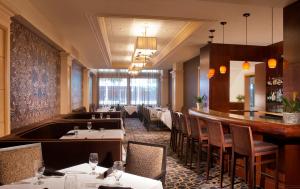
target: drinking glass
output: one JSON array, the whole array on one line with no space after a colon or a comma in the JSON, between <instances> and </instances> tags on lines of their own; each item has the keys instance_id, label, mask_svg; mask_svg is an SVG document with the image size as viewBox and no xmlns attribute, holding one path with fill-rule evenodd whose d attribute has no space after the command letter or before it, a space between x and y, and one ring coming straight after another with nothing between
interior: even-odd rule
<instances>
[{"instance_id":1,"label":"drinking glass","mask_svg":"<svg viewBox=\"0 0 300 189\"><path fill-rule=\"evenodd\" d=\"M98 153L90 153L89 160L89 165L91 166L92 170L91 174L94 174L92 175L96 174L95 170L97 166L98 162Z\"/></svg>"},{"instance_id":2,"label":"drinking glass","mask_svg":"<svg viewBox=\"0 0 300 189\"><path fill-rule=\"evenodd\" d=\"M107 118L108 119L110 119L110 115L108 113Z\"/></svg>"},{"instance_id":3,"label":"drinking glass","mask_svg":"<svg viewBox=\"0 0 300 189\"><path fill-rule=\"evenodd\" d=\"M90 132L92 128L92 123L91 122L87 122L87 127L89 131Z\"/></svg>"},{"instance_id":4,"label":"drinking glass","mask_svg":"<svg viewBox=\"0 0 300 189\"><path fill-rule=\"evenodd\" d=\"M75 136L79 136L78 135L79 126L74 126L74 132Z\"/></svg>"},{"instance_id":5,"label":"drinking glass","mask_svg":"<svg viewBox=\"0 0 300 189\"><path fill-rule=\"evenodd\" d=\"M93 121L95 119L95 115L93 113L92 117Z\"/></svg>"},{"instance_id":6,"label":"drinking glass","mask_svg":"<svg viewBox=\"0 0 300 189\"><path fill-rule=\"evenodd\" d=\"M43 173L45 169L44 164L42 160L35 160L34 163L34 170L35 176L37 179L37 181L33 184L38 185L44 184L42 183L44 182L40 180L42 177Z\"/></svg>"},{"instance_id":7,"label":"drinking glass","mask_svg":"<svg viewBox=\"0 0 300 189\"><path fill-rule=\"evenodd\" d=\"M116 180L116 185L121 185L120 181L120 177L121 178L124 171L124 163L121 161L115 161L113 165L113 170L114 176Z\"/></svg>"},{"instance_id":8,"label":"drinking glass","mask_svg":"<svg viewBox=\"0 0 300 189\"><path fill-rule=\"evenodd\" d=\"M67 175L65 176L64 185L64 189L77 189L77 176L75 175Z\"/></svg>"},{"instance_id":9,"label":"drinking glass","mask_svg":"<svg viewBox=\"0 0 300 189\"><path fill-rule=\"evenodd\" d=\"M103 113L100 113L100 119L103 119Z\"/></svg>"}]
</instances>

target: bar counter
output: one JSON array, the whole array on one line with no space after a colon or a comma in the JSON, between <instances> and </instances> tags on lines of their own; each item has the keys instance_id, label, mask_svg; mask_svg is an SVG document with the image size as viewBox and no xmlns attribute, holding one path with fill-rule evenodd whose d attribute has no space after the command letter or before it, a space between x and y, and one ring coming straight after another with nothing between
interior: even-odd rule
<instances>
[{"instance_id":1,"label":"bar counter","mask_svg":"<svg viewBox=\"0 0 300 189\"><path fill-rule=\"evenodd\" d=\"M294 125L289 124L285 124L281 119L275 118L277 119L261 117L263 113L256 112L252 114L248 112L243 115L240 115L229 113L220 112L212 110L198 110L194 108L189 109L189 114L191 115L200 117L204 119L211 119L221 121L224 126L228 126L230 124L235 124L247 126L251 127L254 136L259 137L263 140L279 145L279 174L280 188L300 188L300 124ZM264 188L274 188L274 181L271 179L266 179L264 186ZM268 169L272 175L272 169Z\"/></svg>"}]
</instances>

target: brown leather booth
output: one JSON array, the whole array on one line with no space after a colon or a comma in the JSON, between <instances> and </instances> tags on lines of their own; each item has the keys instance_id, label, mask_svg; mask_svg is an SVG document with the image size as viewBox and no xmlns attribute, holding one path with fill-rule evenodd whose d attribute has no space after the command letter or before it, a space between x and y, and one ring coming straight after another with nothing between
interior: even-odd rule
<instances>
[{"instance_id":1,"label":"brown leather booth","mask_svg":"<svg viewBox=\"0 0 300 189\"><path fill-rule=\"evenodd\" d=\"M115 112L111 111L113 112L86 112L74 113L63 115L60 117L63 119L92 119L92 115L95 115L95 118L98 119L100 118L100 113L102 113L104 119L105 117L106 119L107 115L110 115L110 118L121 118L121 111L113 111Z\"/></svg>"},{"instance_id":2,"label":"brown leather booth","mask_svg":"<svg viewBox=\"0 0 300 189\"><path fill-rule=\"evenodd\" d=\"M19 145L33 143L42 143L42 148L44 161L46 166L56 169L60 169L88 162L89 153L96 152L99 154L101 163L104 159L102 166L110 166L113 161L121 160L122 154L122 141L118 139L84 139L64 140L58 139L61 137L75 126L79 126L80 129L86 128L86 123L91 120L57 120L53 121L24 127L23 129L10 135L0 138L0 147L6 147ZM121 129L121 119L100 119L98 120L92 120L93 129L105 128L106 129Z\"/></svg>"}]
</instances>

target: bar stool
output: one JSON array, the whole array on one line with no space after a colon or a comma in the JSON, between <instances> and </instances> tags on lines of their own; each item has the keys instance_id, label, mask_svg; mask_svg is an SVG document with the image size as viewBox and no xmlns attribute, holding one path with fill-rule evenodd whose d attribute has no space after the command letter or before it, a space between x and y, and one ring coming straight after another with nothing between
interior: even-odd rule
<instances>
[{"instance_id":1,"label":"bar stool","mask_svg":"<svg viewBox=\"0 0 300 189\"><path fill-rule=\"evenodd\" d=\"M185 164L187 164L187 160L188 148L190 132L188 125L187 126L185 115L187 114L182 114L180 117L179 122L180 126L179 139L179 149L178 153L180 158L183 159L184 147L184 142L186 138L186 149Z\"/></svg>"},{"instance_id":2,"label":"bar stool","mask_svg":"<svg viewBox=\"0 0 300 189\"><path fill-rule=\"evenodd\" d=\"M201 119L195 116L185 116L189 118L189 120L187 120L191 132L189 142L192 144L189 144L190 148L190 168L192 168L193 158L193 154L195 150L195 144L198 144L197 155L196 165L196 169L199 174L200 170L200 163L202 155L202 150L203 148L207 148L208 144L208 137L207 128L204 127L205 124L204 123Z\"/></svg>"},{"instance_id":3,"label":"bar stool","mask_svg":"<svg viewBox=\"0 0 300 189\"><path fill-rule=\"evenodd\" d=\"M225 134L224 136L223 129L221 122L212 120L207 120L208 134L208 150L207 155L208 153L207 162L207 181L209 178L209 171L211 163L211 156L210 158L211 152L211 147L215 147L219 148L219 152L220 170L220 185L221 189L223 185L224 163L224 157L225 153L229 154L229 151L232 147L232 139L230 134Z\"/></svg>"},{"instance_id":4,"label":"bar stool","mask_svg":"<svg viewBox=\"0 0 300 189\"><path fill-rule=\"evenodd\" d=\"M245 165L245 177L247 182L248 165L250 165L250 184L249 188L254 189L256 185L256 165L261 165L275 162L275 184L275 188L278 189L278 155L279 153L278 146L273 144L261 141L254 141L252 136L252 132L250 127L231 124L230 126L232 134L233 148L232 152L231 177L231 188L233 189L234 187L235 168L236 164L236 156L238 155L246 158ZM266 156L267 155L275 155L275 159L270 159L259 162L256 161L256 157ZM269 177L274 178L266 173L261 173L261 174Z\"/></svg>"}]
</instances>

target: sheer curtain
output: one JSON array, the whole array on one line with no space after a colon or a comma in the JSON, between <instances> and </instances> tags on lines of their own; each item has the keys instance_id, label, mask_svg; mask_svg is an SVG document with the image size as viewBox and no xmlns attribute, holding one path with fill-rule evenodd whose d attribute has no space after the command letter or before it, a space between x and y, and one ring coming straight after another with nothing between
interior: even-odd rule
<instances>
[{"instance_id":1,"label":"sheer curtain","mask_svg":"<svg viewBox=\"0 0 300 189\"><path fill-rule=\"evenodd\" d=\"M99 99L99 105L118 105L116 104L124 105L129 104L136 105L140 104L155 105L160 105L160 83L161 71L157 70L145 70L141 71L138 75L134 76L128 74L127 70L117 69L102 69L98 71Z\"/></svg>"},{"instance_id":2,"label":"sheer curtain","mask_svg":"<svg viewBox=\"0 0 300 189\"><path fill-rule=\"evenodd\" d=\"M99 70L98 74L99 80L99 104L102 105L116 105L118 104L123 105L127 104L128 92L127 87L128 89L128 81L127 74L124 74L126 70Z\"/></svg>"},{"instance_id":3,"label":"sheer curtain","mask_svg":"<svg viewBox=\"0 0 300 189\"><path fill-rule=\"evenodd\" d=\"M160 103L160 82L161 72L157 70L144 70L136 77L130 78L130 95L131 93L130 103L134 105L140 104L155 105L159 105Z\"/></svg>"}]
</instances>

